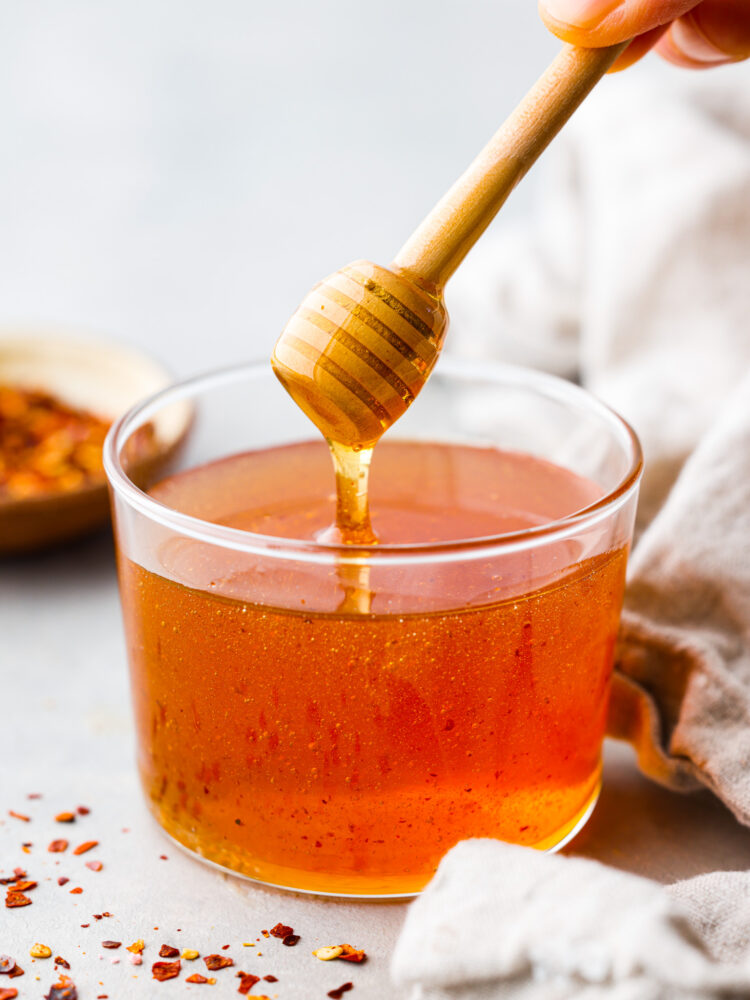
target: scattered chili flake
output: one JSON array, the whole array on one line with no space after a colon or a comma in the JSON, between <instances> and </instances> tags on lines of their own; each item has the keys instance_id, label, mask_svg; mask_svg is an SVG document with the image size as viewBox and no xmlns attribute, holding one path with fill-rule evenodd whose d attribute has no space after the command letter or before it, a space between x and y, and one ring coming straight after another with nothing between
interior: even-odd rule
<instances>
[{"instance_id":1,"label":"scattered chili flake","mask_svg":"<svg viewBox=\"0 0 750 1000\"><path fill-rule=\"evenodd\" d=\"M230 948L230 944L226 944L222 946L222 950L227 950Z\"/></svg>"},{"instance_id":2,"label":"scattered chili flake","mask_svg":"<svg viewBox=\"0 0 750 1000\"><path fill-rule=\"evenodd\" d=\"M0 974L7 974L15 967L15 959L8 955L0 954Z\"/></svg>"},{"instance_id":3,"label":"scattered chili flake","mask_svg":"<svg viewBox=\"0 0 750 1000\"><path fill-rule=\"evenodd\" d=\"M350 944L341 944L342 954L338 957L342 960L356 963L360 963L366 960L366 953L362 950L355 949Z\"/></svg>"},{"instance_id":4,"label":"scattered chili flake","mask_svg":"<svg viewBox=\"0 0 750 1000\"><path fill-rule=\"evenodd\" d=\"M76 811L80 815L88 815L91 810L87 807L82 805L78 805Z\"/></svg>"},{"instance_id":5,"label":"scattered chili flake","mask_svg":"<svg viewBox=\"0 0 750 1000\"><path fill-rule=\"evenodd\" d=\"M101 871L103 867L103 863L97 860L94 860L86 862L86 867L93 871L97 872Z\"/></svg>"},{"instance_id":6,"label":"scattered chili flake","mask_svg":"<svg viewBox=\"0 0 750 1000\"><path fill-rule=\"evenodd\" d=\"M81 894L84 890L80 887L76 887L70 890L71 895L72 894Z\"/></svg>"},{"instance_id":7,"label":"scattered chili flake","mask_svg":"<svg viewBox=\"0 0 750 1000\"><path fill-rule=\"evenodd\" d=\"M217 954L213 954L204 957L204 961L208 970L215 971L227 967L234 966L234 960L225 956L221 956Z\"/></svg>"},{"instance_id":8,"label":"scattered chili flake","mask_svg":"<svg viewBox=\"0 0 750 1000\"><path fill-rule=\"evenodd\" d=\"M30 948L30 957L37 959L46 959L52 956L52 951L47 945L36 943Z\"/></svg>"},{"instance_id":9,"label":"scattered chili flake","mask_svg":"<svg viewBox=\"0 0 750 1000\"><path fill-rule=\"evenodd\" d=\"M137 939L134 943L127 947L127 951L136 954L141 954L145 947L145 942L141 939Z\"/></svg>"},{"instance_id":10,"label":"scattered chili flake","mask_svg":"<svg viewBox=\"0 0 750 1000\"><path fill-rule=\"evenodd\" d=\"M288 947L296 946L300 939L300 935L291 934L287 934L282 940L282 944Z\"/></svg>"},{"instance_id":11,"label":"scattered chili flake","mask_svg":"<svg viewBox=\"0 0 750 1000\"><path fill-rule=\"evenodd\" d=\"M94 919L98 921L102 919L103 919L103 914L93 914Z\"/></svg>"},{"instance_id":12,"label":"scattered chili flake","mask_svg":"<svg viewBox=\"0 0 750 1000\"><path fill-rule=\"evenodd\" d=\"M112 916L112 914L108 911L103 911L103 912L102 916L106 918L111 918Z\"/></svg>"},{"instance_id":13,"label":"scattered chili flake","mask_svg":"<svg viewBox=\"0 0 750 1000\"><path fill-rule=\"evenodd\" d=\"M70 965L65 959L60 956L56 956L54 959L55 964L62 967L66 969L70 969Z\"/></svg>"},{"instance_id":14,"label":"scattered chili flake","mask_svg":"<svg viewBox=\"0 0 750 1000\"><path fill-rule=\"evenodd\" d=\"M18 991L14 988L10 987L8 988L0 988L0 1000L15 1000L18 996Z\"/></svg>"},{"instance_id":15,"label":"scattered chili flake","mask_svg":"<svg viewBox=\"0 0 750 1000\"><path fill-rule=\"evenodd\" d=\"M101 942L103 948L108 949L117 949L121 946L122 942L110 940L106 940Z\"/></svg>"},{"instance_id":16,"label":"scattered chili flake","mask_svg":"<svg viewBox=\"0 0 750 1000\"><path fill-rule=\"evenodd\" d=\"M335 989L328 992L326 995L334 1000L340 1000L344 993L353 989L353 982L348 982Z\"/></svg>"},{"instance_id":17,"label":"scattered chili flake","mask_svg":"<svg viewBox=\"0 0 750 1000\"><path fill-rule=\"evenodd\" d=\"M26 906L31 904L32 900L27 897L24 893L10 890L6 894L5 904L6 908L14 908Z\"/></svg>"},{"instance_id":18,"label":"scattered chili flake","mask_svg":"<svg viewBox=\"0 0 750 1000\"><path fill-rule=\"evenodd\" d=\"M333 946L324 946L317 949L312 952L313 956L322 961L331 961L343 954L343 946L339 945Z\"/></svg>"},{"instance_id":19,"label":"scattered chili flake","mask_svg":"<svg viewBox=\"0 0 750 1000\"><path fill-rule=\"evenodd\" d=\"M178 957L180 953L179 949L172 946L166 944L162 944L159 951L159 956L163 958L173 958Z\"/></svg>"},{"instance_id":20,"label":"scattered chili flake","mask_svg":"<svg viewBox=\"0 0 750 1000\"><path fill-rule=\"evenodd\" d=\"M8 814L12 817L25 822L30 822L30 817L24 814L19 813L13 810L8 810Z\"/></svg>"},{"instance_id":21,"label":"scattered chili flake","mask_svg":"<svg viewBox=\"0 0 750 1000\"><path fill-rule=\"evenodd\" d=\"M49 993L46 995L45 1000L78 1000L78 994L74 983L68 976L61 974L57 983L52 986Z\"/></svg>"},{"instance_id":22,"label":"scattered chili flake","mask_svg":"<svg viewBox=\"0 0 750 1000\"><path fill-rule=\"evenodd\" d=\"M26 877L27 873L25 870L17 866L14 870L14 875L17 879L21 879Z\"/></svg>"},{"instance_id":23,"label":"scattered chili flake","mask_svg":"<svg viewBox=\"0 0 750 1000\"><path fill-rule=\"evenodd\" d=\"M252 974L239 972L238 975L241 979L238 991L240 994L247 995L256 983L260 981L260 977Z\"/></svg>"},{"instance_id":24,"label":"scattered chili flake","mask_svg":"<svg viewBox=\"0 0 750 1000\"><path fill-rule=\"evenodd\" d=\"M139 954L130 954L128 957L130 962L134 965L138 965L142 964L142 956Z\"/></svg>"},{"instance_id":25,"label":"scattered chili flake","mask_svg":"<svg viewBox=\"0 0 750 1000\"><path fill-rule=\"evenodd\" d=\"M178 959L173 962L155 962L152 966L152 972L153 978L159 981L164 981L178 976L181 968L181 961Z\"/></svg>"},{"instance_id":26,"label":"scattered chili flake","mask_svg":"<svg viewBox=\"0 0 750 1000\"><path fill-rule=\"evenodd\" d=\"M188 977L184 980L188 983L203 984L209 983L209 979L200 974L196 973Z\"/></svg>"},{"instance_id":27,"label":"scattered chili flake","mask_svg":"<svg viewBox=\"0 0 750 1000\"><path fill-rule=\"evenodd\" d=\"M92 849L98 845L98 841L86 841L76 847L73 851L73 855L81 855Z\"/></svg>"},{"instance_id":28,"label":"scattered chili flake","mask_svg":"<svg viewBox=\"0 0 750 1000\"><path fill-rule=\"evenodd\" d=\"M69 882L69 878L64 876L62 876L58 878L57 882L59 886L63 886Z\"/></svg>"},{"instance_id":29,"label":"scattered chili flake","mask_svg":"<svg viewBox=\"0 0 750 1000\"><path fill-rule=\"evenodd\" d=\"M269 938L269 931L264 929L264 930L260 931L264 938Z\"/></svg>"},{"instance_id":30,"label":"scattered chili flake","mask_svg":"<svg viewBox=\"0 0 750 1000\"><path fill-rule=\"evenodd\" d=\"M278 981L277 977L274 976L270 974L268 975L263 976L263 980L269 982L276 982Z\"/></svg>"},{"instance_id":31,"label":"scattered chili flake","mask_svg":"<svg viewBox=\"0 0 750 1000\"><path fill-rule=\"evenodd\" d=\"M89 928L91 924L87 923L85 924L80 924L81 928Z\"/></svg>"},{"instance_id":32,"label":"scattered chili flake","mask_svg":"<svg viewBox=\"0 0 750 1000\"><path fill-rule=\"evenodd\" d=\"M162 854L162 855L159 856L159 859L164 860L168 860L168 856Z\"/></svg>"},{"instance_id":33,"label":"scattered chili flake","mask_svg":"<svg viewBox=\"0 0 750 1000\"><path fill-rule=\"evenodd\" d=\"M269 931L270 935L282 939L293 934L293 927L284 925L282 923L278 923Z\"/></svg>"},{"instance_id":34,"label":"scattered chili flake","mask_svg":"<svg viewBox=\"0 0 750 1000\"><path fill-rule=\"evenodd\" d=\"M56 839L51 842L48 847L48 851L52 853L61 853L67 850L69 843L66 839Z\"/></svg>"},{"instance_id":35,"label":"scattered chili flake","mask_svg":"<svg viewBox=\"0 0 750 1000\"><path fill-rule=\"evenodd\" d=\"M27 799L32 800L37 800L42 798L42 797L41 793L30 793L27 795Z\"/></svg>"},{"instance_id":36,"label":"scattered chili flake","mask_svg":"<svg viewBox=\"0 0 750 1000\"><path fill-rule=\"evenodd\" d=\"M19 977L24 975L24 969L17 964L9 971L9 978L14 978Z\"/></svg>"},{"instance_id":37,"label":"scattered chili flake","mask_svg":"<svg viewBox=\"0 0 750 1000\"><path fill-rule=\"evenodd\" d=\"M199 952L193 949L184 949L181 954L181 958L189 961L193 961L200 957Z\"/></svg>"},{"instance_id":38,"label":"scattered chili flake","mask_svg":"<svg viewBox=\"0 0 750 1000\"><path fill-rule=\"evenodd\" d=\"M31 880L18 880L15 885L12 891L23 893L24 892L30 891L37 887L38 882Z\"/></svg>"},{"instance_id":39,"label":"scattered chili flake","mask_svg":"<svg viewBox=\"0 0 750 1000\"><path fill-rule=\"evenodd\" d=\"M74 813L70 812L61 812L55 816L55 821L62 823L70 823L75 822L76 817Z\"/></svg>"},{"instance_id":40,"label":"scattered chili flake","mask_svg":"<svg viewBox=\"0 0 750 1000\"><path fill-rule=\"evenodd\" d=\"M26 842L21 845L22 850L25 854L29 854L31 852L31 848L34 844L31 842Z\"/></svg>"}]
</instances>

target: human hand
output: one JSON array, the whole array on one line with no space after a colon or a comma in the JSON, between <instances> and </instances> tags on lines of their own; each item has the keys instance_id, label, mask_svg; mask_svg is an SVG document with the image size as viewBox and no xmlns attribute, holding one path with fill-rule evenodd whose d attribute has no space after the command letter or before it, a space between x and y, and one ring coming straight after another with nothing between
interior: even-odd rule
<instances>
[{"instance_id":1,"label":"human hand","mask_svg":"<svg viewBox=\"0 0 750 1000\"><path fill-rule=\"evenodd\" d=\"M750 0L539 0L540 14L547 27L565 42L586 47L608 46L632 38L632 42L615 64L614 69L621 69L633 63L653 47L667 60L683 67L704 68L742 60L750 56Z\"/></svg>"}]
</instances>

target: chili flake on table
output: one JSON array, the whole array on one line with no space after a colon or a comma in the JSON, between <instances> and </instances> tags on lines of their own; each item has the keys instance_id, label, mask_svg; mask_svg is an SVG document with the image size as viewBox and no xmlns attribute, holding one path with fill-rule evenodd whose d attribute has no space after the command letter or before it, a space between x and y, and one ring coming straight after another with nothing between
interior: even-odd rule
<instances>
[{"instance_id":1,"label":"chili flake on table","mask_svg":"<svg viewBox=\"0 0 750 1000\"><path fill-rule=\"evenodd\" d=\"M102 445L109 427L109 422L89 412L70 406L54 396L44 391L0 384L0 499L17 500L54 492L67 492L104 478L102 466Z\"/></svg>"}]
</instances>

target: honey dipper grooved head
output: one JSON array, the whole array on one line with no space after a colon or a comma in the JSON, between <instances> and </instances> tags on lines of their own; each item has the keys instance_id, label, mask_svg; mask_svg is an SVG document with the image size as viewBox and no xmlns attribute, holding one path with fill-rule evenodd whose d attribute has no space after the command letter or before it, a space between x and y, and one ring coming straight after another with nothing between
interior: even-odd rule
<instances>
[{"instance_id":1,"label":"honey dipper grooved head","mask_svg":"<svg viewBox=\"0 0 750 1000\"><path fill-rule=\"evenodd\" d=\"M404 274L364 261L354 262L315 285L291 318L275 346L271 365L287 391L327 438L352 447L370 447L402 415L424 385L436 361L447 326L447 314L441 298L421 287Z\"/></svg>"}]
</instances>

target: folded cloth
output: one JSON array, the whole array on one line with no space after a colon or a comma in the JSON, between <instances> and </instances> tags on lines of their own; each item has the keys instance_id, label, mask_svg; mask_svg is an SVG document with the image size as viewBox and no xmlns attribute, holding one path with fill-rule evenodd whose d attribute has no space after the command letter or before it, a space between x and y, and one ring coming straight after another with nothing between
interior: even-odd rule
<instances>
[{"instance_id":1,"label":"folded cloth","mask_svg":"<svg viewBox=\"0 0 750 1000\"><path fill-rule=\"evenodd\" d=\"M603 82L566 128L545 159L538 220L500 232L467 261L449 289L453 348L464 354L525 362L577 377L632 422L644 445L645 468L638 519L639 538L631 564L610 716L610 733L634 743L644 773L674 788L710 787L746 825L750 820L750 63L703 74L635 70Z\"/></svg>"},{"instance_id":2,"label":"folded cloth","mask_svg":"<svg viewBox=\"0 0 750 1000\"><path fill-rule=\"evenodd\" d=\"M691 879L668 888L586 859L556 856L491 840L470 840L457 845L444 858L433 881L411 907L393 957L392 974L397 985L411 988L409 996L426 1000L649 1000L710 1000L750 993L750 873L720 873Z\"/></svg>"}]
</instances>

